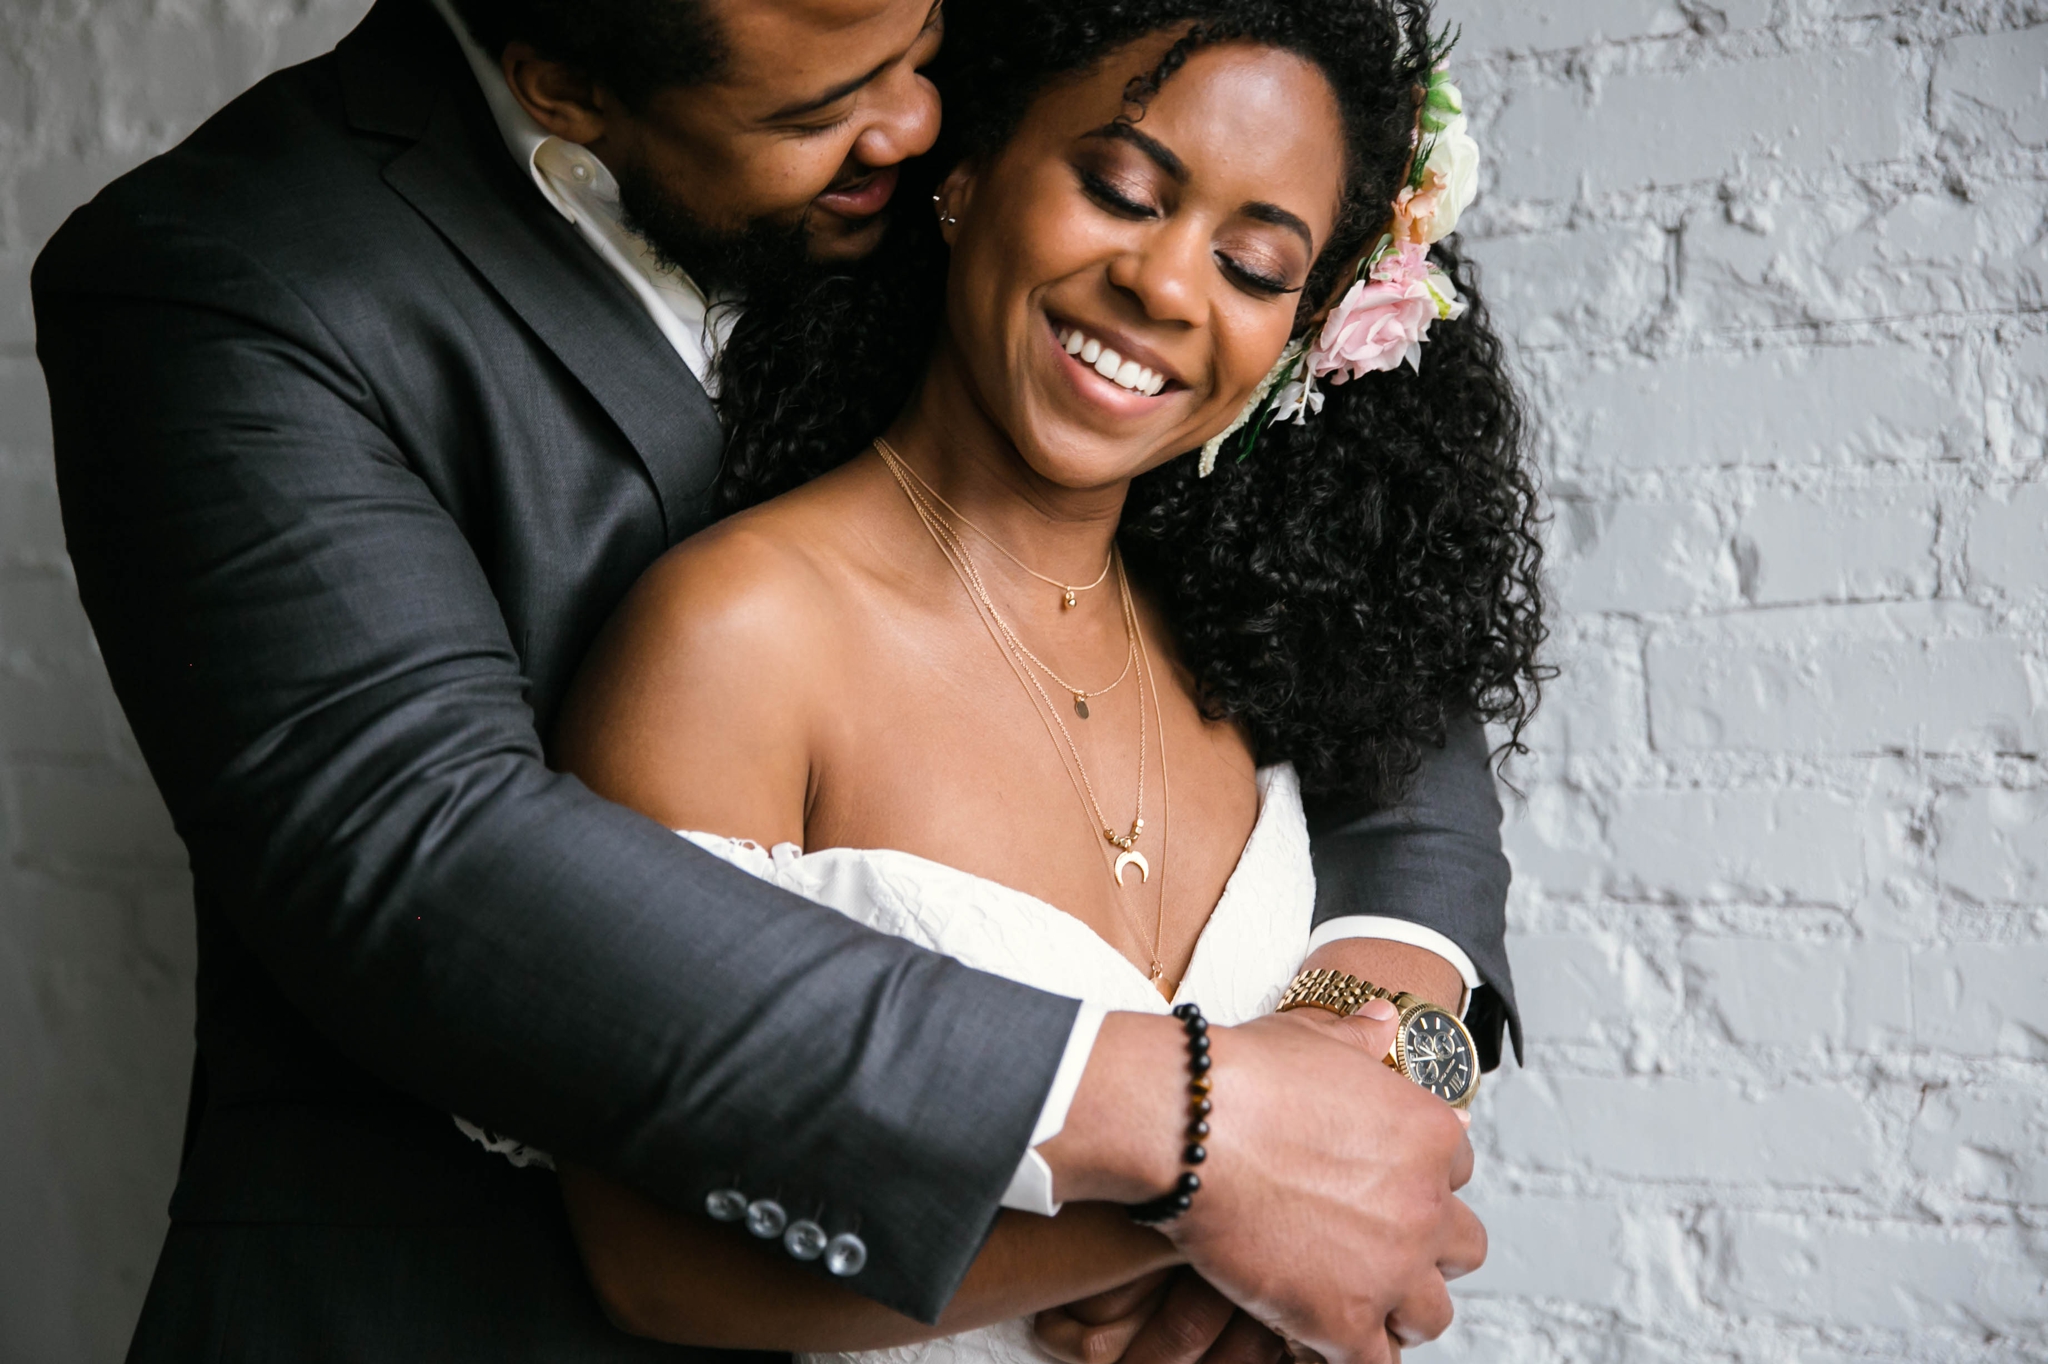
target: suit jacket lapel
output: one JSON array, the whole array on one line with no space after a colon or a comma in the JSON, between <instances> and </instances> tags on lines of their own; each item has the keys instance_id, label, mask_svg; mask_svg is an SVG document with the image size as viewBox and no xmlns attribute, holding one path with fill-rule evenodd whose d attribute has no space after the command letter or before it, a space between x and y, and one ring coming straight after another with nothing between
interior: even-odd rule
<instances>
[{"instance_id":1,"label":"suit jacket lapel","mask_svg":"<svg viewBox=\"0 0 2048 1364\"><path fill-rule=\"evenodd\" d=\"M635 450L656 488L669 540L677 540L705 519L724 438L708 397L633 294L515 168L468 67L439 18L421 0L381 0L342 52L344 91L353 124L385 135L418 136L416 144L387 164L383 177L459 251L606 411Z\"/></svg>"}]
</instances>

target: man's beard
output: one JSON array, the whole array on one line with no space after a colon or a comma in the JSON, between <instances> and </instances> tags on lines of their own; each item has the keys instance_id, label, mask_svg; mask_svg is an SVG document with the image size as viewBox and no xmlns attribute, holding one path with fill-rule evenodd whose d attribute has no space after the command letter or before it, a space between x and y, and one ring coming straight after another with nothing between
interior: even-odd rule
<instances>
[{"instance_id":1,"label":"man's beard","mask_svg":"<svg viewBox=\"0 0 2048 1364\"><path fill-rule=\"evenodd\" d=\"M707 384L730 438L717 496L721 511L731 511L792 487L843 461L881 430L906 400L928 347L944 279L944 257L922 255L897 221L877 249L863 260L815 260L804 225L758 219L734 231L710 227L645 172L630 168L618 176L625 224L643 238L663 263L685 271L700 287L739 307L739 316L717 352Z\"/></svg>"},{"instance_id":2,"label":"man's beard","mask_svg":"<svg viewBox=\"0 0 2048 1364\"><path fill-rule=\"evenodd\" d=\"M741 300L801 293L818 278L833 271L830 265L810 259L807 224L756 218L735 229L714 227L678 200L650 173L640 166L626 166L617 176L625 225L649 244L660 263L688 274L703 290Z\"/></svg>"}]
</instances>

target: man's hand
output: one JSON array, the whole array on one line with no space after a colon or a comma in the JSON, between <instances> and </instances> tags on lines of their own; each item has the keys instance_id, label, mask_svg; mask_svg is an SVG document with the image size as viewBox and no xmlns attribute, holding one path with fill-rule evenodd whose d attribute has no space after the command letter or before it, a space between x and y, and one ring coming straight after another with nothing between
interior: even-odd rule
<instances>
[{"instance_id":1,"label":"man's hand","mask_svg":"<svg viewBox=\"0 0 2048 1364\"><path fill-rule=\"evenodd\" d=\"M1193 1211L1164 1228L1199 1275L1261 1322L1334 1364L1390 1364L1395 1343L1417 1344L1440 1335L1453 1316L1446 1281L1479 1267L1485 1256L1485 1233L1475 1215L1452 1195L1471 1177L1472 1151L1455 1111L1379 1062L1392 1042L1392 1009L1373 1000L1348 1020L1305 1009L1211 1032L1215 1113ZM1121 1014L1110 1017L1061 1135L1043 1147L1062 1198L1137 1202L1170 1186L1178 1174L1178 1133L1186 1122L1185 1045L1173 1022Z\"/></svg>"},{"instance_id":2,"label":"man's hand","mask_svg":"<svg viewBox=\"0 0 2048 1364\"><path fill-rule=\"evenodd\" d=\"M1216 1110L1202 1190L1191 1213L1165 1229L1197 1270L1227 1296L1286 1337L1338 1364L1385 1364L1395 1344L1418 1344L1440 1335L1454 1315L1445 1282L1480 1267L1485 1255L1485 1233L1476 1216L1452 1195L1470 1179L1474 1159L1464 1125L1447 1105L1381 1063L1392 1041L1392 1006L1371 1001L1349 1020L1307 1009L1212 1033Z\"/></svg>"},{"instance_id":3,"label":"man's hand","mask_svg":"<svg viewBox=\"0 0 2048 1364\"><path fill-rule=\"evenodd\" d=\"M1286 1347L1279 1337L1233 1305L1198 1275L1179 1269L1153 1275L1107 1293L1039 1314L1034 1327L1041 1346L1068 1364L1283 1364Z\"/></svg>"}]
</instances>

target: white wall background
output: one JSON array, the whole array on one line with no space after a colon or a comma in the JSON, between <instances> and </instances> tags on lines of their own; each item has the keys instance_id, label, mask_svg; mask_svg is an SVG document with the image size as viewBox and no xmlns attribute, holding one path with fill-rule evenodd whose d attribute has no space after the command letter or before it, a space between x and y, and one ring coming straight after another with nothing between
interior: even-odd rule
<instances>
[{"instance_id":1,"label":"white wall background","mask_svg":"<svg viewBox=\"0 0 2048 1364\"><path fill-rule=\"evenodd\" d=\"M1472 233L1544 423L1561 664L1513 822L1515 961L1531 1040L1530 1065L1483 1096L1480 1194L1495 1246L1439 1359L1484 1362L2048 1361L2048 481L2048 4L1872 0L1504 0L1460 5L1470 33L1462 65L1495 171Z\"/></svg>"},{"instance_id":2,"label":"white wall background","mask_svg":"<svg viewBox=\"0 0 2048 1364\"><path fill-rule=\"evenodd\" d=\"M1464 1286L1460 1324L1420 1358L1458 1364L2048 1361L2048 232L2048 7L2039 0L1443 0L1469 31L1457 63L1491 161L1488 195L1467 225L1538 411L1554 521L1558 680L1516 777L1527 798L1513 815L1515 953L1531 1038L1529 1070L1497 1076L1482 1099L1478 1201L1495 1236L1492 1263ZM322 50L353 22L364 0L5 0L0 3L0 1049L0 1361L98 1364L119 1359L151 1267L174 1171L190 1048L192 937L183 858L106 685L63 555L27 294L28 263L70 209L271 68Z\"/></svg>"}]
</instances>

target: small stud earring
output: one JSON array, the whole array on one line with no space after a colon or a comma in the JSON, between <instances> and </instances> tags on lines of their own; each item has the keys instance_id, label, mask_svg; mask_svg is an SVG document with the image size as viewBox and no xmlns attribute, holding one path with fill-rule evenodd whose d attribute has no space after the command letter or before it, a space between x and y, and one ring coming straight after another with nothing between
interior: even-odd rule
<instances>
[{"instance_id":1,"label":"small stud earring","mask_svg":"<svg viewBox=\"0 0 2048 1364\"><path fill-rule=\"evenodd\" d=\"M958 222L957 217L947 212L943 203L943 191L935 191L932 197L932 201L939 216L939 220L942 225L947 227L956 226Z\"/></svg>"}]
</instances>

